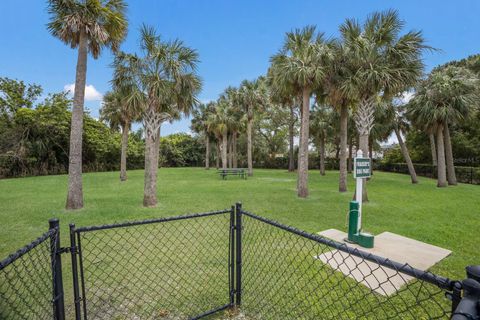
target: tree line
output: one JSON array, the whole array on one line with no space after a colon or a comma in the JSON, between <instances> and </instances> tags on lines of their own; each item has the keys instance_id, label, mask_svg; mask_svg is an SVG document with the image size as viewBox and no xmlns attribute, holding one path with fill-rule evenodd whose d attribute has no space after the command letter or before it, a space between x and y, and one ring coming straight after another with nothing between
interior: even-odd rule
<instances>
[{"instance_id":1,"label":"tree line","mask_svg":"<svg viewBox=\"0 0 480 320\"><path fill-rule=\"evenodd\" d=\"M37 175L62 174L68 172L69 140L70 133L72 101L65 92L49 94L45 99L40 99L43 90L39 84L27 84L22 81L0 77L0 178L32 176ZM107 120L104 111L99 121L85 112L83 117L84 123L82 136L83 140L82 171L86 172L107 171L119 170L120 166L119 161L121 153L121 141L124 136L115 124ZM199 166L203 165L203 147L199 137L194 137L185 133L179 133L161 137L159 145L159 165L168 167ZM128 136L128 150L126 158L126 167L130 169L142 169L144 165L144 155L145 145L143 129L134 132L130 132ZM105 102L103 110L109 102Z\"/></svg>"},{"instance_id":2,"label":"tree line","mask_svg":"<svg viewBox=\"0 0 480 320\"><path fill-rule=\"evenodd\" d=\"M216 101L200 105L193 114L192 129L204 138L206 148L205 163L208 170L212 140L216 146L217 160L221 159L223 168L236 166L238 134L246 135L247 142L248 173L252 176L252 130L255 118L271 118L282 112L283 121L288 127L288 147L289 171L295 170L295 156L298 170L297 193L299 197L308 197L308 169L313 145L318 153L320 172L325 175L326 149L332 150L339 162L339 192L347 192L347 173L352 170L352 158L357 150L372 158L373 149L393 135L397 138L399 146L397 150L403 161L407 163L412 183L418 183L408 145L415 150L416 161L420 150L431 149L431 160L437 168L438 187L456 184L451 131L457 129L452 135L462 138L465 147L470 147L469 154L478 154L479 134L474 124L478 119L479 77L480 56L476 55L460 61L454 61L436 68L425 76L423 52L437 50L428 46L420 31L404 31L404 22L394 10L372 13L362 23L356 19L347 19L339 28L340 38L327 38L312 25L286 33L284 42L277 54L272 55L267 74L252 81L245 80L237 87L227 87ZM429 143L412 144L418 136L428 136ZM296 155L293 140L299 136L299 146ZM263 136L259 128L255 137ZM366 187L363 198L367 200Z\"/></svg>"},{"instance_id":3,"label":"tree line","mask_svg":"<svg viewBox=\"0 0 480 320\"><path fill-rule=\"evenodd\" d=\"M50 20L47 26L50 33L77 51L75 88L70 117L68 149L68 182L67 209L83 208L82 174L86 152L84 148L89 119L84 113L84 95L88 54L95 59L107 48L114 52L112 90L106 94L101 113L101 119L121 131L120 179L126 182L132 123L143 123L144 153L144 206L155 206L161 142L160 133L162 124L194 113L192 128L205 138L205 163L208 169L212 141L222 166L238 167L239 155L245 154L249 175L253 174L255 143L262 142L270 160L286 150L289 156L289 170L297 169L297 193L299 197L308 197L308 173L311 142L317 146L321 172L325 174L326 148L334 142L339 163L339 192L347 192L348 159L352 159L354 150L368 156L379 140L389 132L395 132L399 141L402 154L409 166L413 184L417 181L408 150L402 135L409 125L434 135L439 187L455 183L451 136L451 129L476 113L478 96L478 70L473 72L468 65L454 64L435 69L426 78L422 55L427 50L435 50L427 45L420 31L404 31L404 22L394 10L372 13L363 21L348 18L339 27L339 37L328 38L312 25L286 33L283 45L271 58L268 73L252 81L245 80L237 87L228 87L216 101L201 105L197 98L202 86L197 70L199 53L179 40L164 40L152 26L143 25L140 30L140 44L138 52L121 52L119 48L127 33L126 4L123 0L89 1L67 0L48 0ZM413 99L405 105L400 99L407 92L413 92ZM36 87L26 90L26 95L35 95ZM296 135L299 139L298 150L293 147ZM288 138L288 149L281 141Z\"/></svg>"}]
</instances>

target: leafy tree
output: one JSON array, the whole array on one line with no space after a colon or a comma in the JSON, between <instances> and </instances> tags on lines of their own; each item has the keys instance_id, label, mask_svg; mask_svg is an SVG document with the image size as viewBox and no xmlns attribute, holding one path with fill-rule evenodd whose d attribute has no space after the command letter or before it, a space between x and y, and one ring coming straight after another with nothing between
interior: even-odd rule
<instances>
[{"instance_id":1,"label":"leafy tree","mask_svg":"<svg viewBox=\"0 0 480 320\"><path fill-rule=\"evenodd\" d=\"M143 108L143 120L145 131L145 175L143 204L147 207L157 206L157 178L160 128L163 122L172 120L188 114L194 105L198 103L196 97L201 87L201 82L196 72L198 60L198 52L184 45L182 41L178 40L167 42L161 40L154 28L143 25L141 29L141 48L144 56L125 54L118 55L115 62L116 68L114 79L114 85L121 87L136 88L130 91L130 101Z\"/></svg>"},{"instance_id":2,"label":"leafy tree","mask_svg":"<svg viewBox=\"0 0 480 320\"><path fill-rule=\"evenodd\" d=\"M247 125L247 155L248 175L252 177L253 173L252 145L253 143L252 138L253 122L255 113L260 110L265 102L266 97L265 86L264 80L261 78L254 81L250 81L246 80L242 81L242 82L238 91L238 95L239 102L243 107L246 115Z\"/></svg>"},{"instance_id":3,"label":"leafy tree","mask_svg":"<svg viewBox=\"0 0 480 320\"><path fill-rule=\"evenodd\" d=\"M456 180L454 167L449 125L456 122L466 119L478 104L477 100L479 96L478 83L478 78L469 70L461 67L451 66L446 67L446 68L432 71L428 78L420 83L416 91L414 98L409 102L408 111L411 118L415 118L418 122L422 123L427 127L435 127L436 136L438 180L437 187L447 187L447 172L446 161L448 166L448 183L452 185L456 185Z\"/></svg>"},{"instance_id":4,"label":"leafy tree","mask_svg":"<svg viewBox=\"0 0 480 320\"><path fill-rule=\"evenodd\" d=\"M287 33L282 49L275 55L271 58L272 68L275 71L273 76L277 78L279 83L283 83L287 87L292 87L297 94L302 96L300 142L298 160L298 173L297 192L298 196L304 198L308 196L308 155L309 133L310 99L313 92L322 81L325 73L325 69L326 61L331 52L328 42L325 41L322 33L316 33L315 26L308 26L302 29L298 29Z\"/></svg>"},{"instance_id":5,"label":"leafy tree","mask_svg":"<svg viewBox=\"0 0 480 320\"><path fill-rule=\"evenodd\" d=\"M332 123L334 119L332 116L332 110L322 105L317 104L314 108L311 113L310 127L310 131L312 135L315 146L316 144L319 155L320 165L320 173L322 176L325 175L325 157L326 141L327 137L332 136L333 127Z\"/></svg>"},{"instance_id":6,"label":"leafy tree","mask_svg":"<svg viewBox=\"0 0 480 320\"><path fill-rule=\"evenodd\" d=\"M22 81L15 80L4 77L0 77L0 117L9 125L13 116L19 108L31 108L42 92L42 88L36 84L26 84Z\"/></svg>"},{"instance_id":7,"label":"leafy tree","mask_svg":"<svg viewBox=\"0 0 480 320\"><path fill-rule=\"evenodd\" d=\"M405 135L410 126L409 122L406 117L405 110L405 105L402 105L400 101L393 100L392 102L386 104L378 110L381 114L375 117L378 119L378 124L374 127L380 129L379 136L382 138L379 140L387 140L390 135L394 133L398 141L403 158L407 165L408 170L411 177L411 182L414 184L418 183L417 175L406 144L403 139L403 135Z\"/></svg>"},{"instance_id":8,"label":"leafy tree","mask_svg":"<svg viewBox=\"0 0 480 320\"><path fill-rule=\"evenodd\" d=\"M132 123L141 120L141 111L136 104L129 100L129 92L126 88L122 89L117 88L117 90L106 93L103 99L102 106L100 110L100 120L109 124L112 129L117 130L120 128L122 133L121 146L120 177L121 181L127 181L127 164L128 142L129 131L131 128Z\"/></svg>"},{"instance_id":9,"label":"leafy tree","mask_svg":"<svg viewBox=\"0 0 480 320\"><path fill-rule=\"evenodd\" d=\"M349 111L355 100L355 96L349 95L344 89L351 76L348 69L348 49L345 42L339 41L332 41L332 47L333 57L326 67L326 73L322 85L317 93L317 100L332 105L339 115L339 172L339 192L347 192L347 144L349 129L348 125L350 116Z\"/></svg>"},{"instance_id":10,"label":"leafy tree","mask_svg":"<svg viewBox=\"0 0 480 320\"><path fill-rule=\"evenodd\" d=\"M274 68L277 66L272 64L268 71L267 80L271 101L278 104L284 108L288 108L289 113L288 118L288 140L289 144L288 157L288 171L291 172L295 171L294 146L294 139L296 132L296 123L298 119L298 115L297 112L299 99L295 95L295 91L293 87L287 83L282 82L282 79L276 76L277 72Z\"/></svg>"},{"instance_id":11,"label":"leafy tree","mask_svg":"<svg viewBox=\"0 0 480 320\"><path fill-rule=\"evenodd\" d=\"M82 147L83 113L88 51L96 60L104 48L108 47L115 51L123 40L127 30L127 22L125 16L126 4L121 0L48 0L48 9L51 19L47 26L52 35L73 48L78 48L78 57L76 70L75 89L73 101L69 155L69 174L68 191L66 209L79 209L83 207L82 175Z\"/></svg>"},{"instance_id":12,"label":"leafy tree","mask_svg":"<svg viewBox=\"0 0 480 320\"><path fill-rule=\"evenodd\" d=\"M221 147L220 147L222 163L222 169L226 169L228 165L227 160L228 135L229 127L235 122L234 111L229 102L225 97L220 97L215 105L215 111L210 114L208 122L209 124L209 130L215 133L218 141L221 141Z\"/></svg>"},{"instance_id":13,"label":"leafy tree","mask_svg":"<svg viewBox=\"0 0 480 320\"><path fill-rule=\"evenodd\" d=\"M191 123L191 128L194 132L199 133L203 135L205 140L205 169L209 170L210 166L210 149L211 133L209 129L209 125L208 121L210 114L214 111L215 105L213 102L210 102L206 104L200 104L194 109L192 113L193 117Z\"/></svg>"},{"instance_id":14,"label":"leafy tree","mask_svg":"<svg viewBox=\"0 0 480 320\"><path fill-rule=\"evenodd\" d=\"M359 135L359 147L366 156L369 152L369 136L375 121L374 114L376 105L381 97L387 101L392 97L396 96L415 84L421 76L423 71L423 63L421 57L422 51L427 48L422 35L420 31L412 31L400 36L404 23L399 17L396 11L391 10L382 12L376 12L369 16L363 24L353 19L347 19L340 27L340 32L347 52L349 75L344 87L344 91L357 102L354 118ZM363 198L367 201L366 186L365 184Z\"/></svg>"}]
</instances>

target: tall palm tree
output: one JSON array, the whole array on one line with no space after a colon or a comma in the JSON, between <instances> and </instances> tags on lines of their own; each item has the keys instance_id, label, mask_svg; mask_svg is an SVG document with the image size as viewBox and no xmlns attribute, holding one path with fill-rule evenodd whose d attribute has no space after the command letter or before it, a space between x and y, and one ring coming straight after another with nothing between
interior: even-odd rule
<instances>
[{"instance_id":1,"label":"tall palm tree","mask_svg":"<svg viewBox=\"0 0 480 320\"><path fill-rule=\"evenodd\" d=\"M314 26L308 26L302 29L298 29L287 33L283 46L279 53L271 57L274 73L279 82L292 87L296 93L302 97L300 140L298 160L298 168L297 191L298 196L304 198L308 196L308 160L310 101L312 93L316 90L318 85L322 82L325 72L326 61L331 53L329 44L324 39L323 33L317 33Z\"/></svg>"},{"instance_id":2,"label":"tall palm tree","mask_svg":"<svg viewBox=\"0 0 480 320\"><path fill-rule=\"evenodd\" d=\"M356 106L354 117L359 136L359 146L365 157L369 152L369 136L375 121L374 112L380 99L387 101L392 97L398 95L415 84L421 76L423 71L422 53L427 47L420 31L412 31L400 36L404 23L399 17L397 11L389 10L382 12L376 12L370 15L362 25L354 19L347 19L340 27L340 31L348 59L347 66L350 75L344 85L343 89L346 94L355 98ZM363 198L367 200L366 186L365 184Z\"/></svg>"},{"instance_id":3,"label":"tall palm tree","mask_svg":"<svg viewBox=\"0 0 480 320\"><path fill-rule=\"evenodd\" d=\"M348 57L344 43L337 41L332 41L333 58L327 66L323 85L317 95L321 97L339 113L339 173L339 192L347 192L347 175L348 171L347 164L347 144L349 129L348 123L349 121L349 110L354 102L355 97L348 94L342 89L350 76L348 68L346 68Z\"/></svg>"},{"instance_id":4,"label":"tall palm tree","mask_svg":"<svg viewBox=\"0 0 480 320\"><path fill-rule=\"evenodd\" d=\"M143 106L143 122L145 130L145 161L144 194L143 204L147 207L157 206L157 179L160 133L162 123L179 118L183 115L188 115L194 105L198 104L197 95L201 88L201 82L196 73L198 61L198 52L184 45L182 41L176 40L166 42L161 40L154 28L143 25L141 29L141 48L144 56L128 55L119 55L114 77L116 84L121 87L126 86L138 88L133 90L130 99Z\"/></svg>"},{"instance_id":5,"label":"tall palm tree","mask_svg":"<svg viewBox=\"0 0 480 320\"><path fill-rule=\"evenodd\" d=\"M256 111L260 110L265 100L265 87L264 80L258 79L254 81L243 80L239 89L239 100L243 107L244 108L247 122L247 157L248 175L251 176L253 175L253 167L252 144L252 138L253 124L254 116Z\"/></svg>"},{"instance_id":6,"label":"tall palm tree","mask_svg":"<svg viewBox=\"0 0 480 320\"><path fill-rule=\"evenodd\" d=\"M215 107L215 111L211 114L208 121L209 125L209 129L214 132L217 137L217 141L221 141L220 148L222 163L222 169L226 169L228 164L227 163L227 159L228 137L229 127L235 122L235 118L233 114L234 110L232 109L231 105L228 100L224 97L220 97L217 102Z\"/></svg>"},{"instance_id":7,"label":"tall palm tree","mask_svg":"<svg viewBox=\"0 0 480 320\"><path fill-rule=\"evenodd\" d=\"M241 107L242 101L240 93L238 89L229 85L222 94L222 95L228 102L232 110L232 115L234 118L229 127L230 133L230 144L229 142L230 150L229 161L230 167L237 168L238 164L237 149L237 143L238 135L242 127L242 111Z\"/></svg>"},{"instance_id":8,"label":"tall palm tree","mask_svg":"<svg viewBox=\"0 0 480 320\"><path fill-rule=\"evenodd\" d=\"M295 127L297 120L298 98L295 97L295 92L292 87L287 83L282 83L282 80L276 76L277 73L274 69L276 65L272 65L268 71L267 78L267 82L270 94L270 98L273 103L276 103L289 110L288 128L289 136L288 171L291 172L295 171L294 148Z\"/></svg>"},{"instance_id":9,"label":"tall palm tree","mask_svg":"<svg viewBox=\"0 0 480 320\"><path fill-rule=\"evenodd\" d=\"M73 102L70 139L68 192L66 204L66 209L79 209L83 207L82 168L82 148L83 114L88 52L95 59L99 57L102 51L106 47L116 51L126 35L127 29L127 21L125 15L126 3L122 0L48 0L48 11L50 15L50 21L47 26L51 34L73 48L78 48L78 54L76 70L75 87Z\"/></svg>"},{"instance_id":10,"label":"tall palm tree","mask_svg":"<svg viewBox=\"0 0 480 320\"><path fill-rule=\"evenodd\" d=\"M121 90L117 88L119 90L109 92L104 95L102 106L100 110L100 120L108 123L112 129L116 129L120 128L122 133L121 144L120 178L121 181L127 181L127 153L129 132L133 123L141 120L141 110L133 103L129 99L129 93L125 90Z\"/></svg>"},{"instance_id":11,"label":"tall palm tree","mask_svg":"<svg viewBox=\"0 0 480 320\"><path fill-rule=\"evenodd\" d=\"M422 51L427 47L420 31L411 31L402 36L399 36L405 23L399 18L397 11L390 10L383 12L375 12L367 18L362 26L356 20L348 19L341 25L340 30L347 51L350 76L344 87L345 92L357 98L358 103L355 115L355 121L359 132L360 146L364 154L368 154L368 136L374 124L374 113L376 104L381 95L388 98L400 94L406 88L415 84L422 75L424 65L421 58Z\"/></svg>"},{"instance_id":12,"label":"tall palm tree","mask_svg":"<svg viewBox=\"0 0 480 320\"><path fill-rule=\"evenodd\" d=\"M456 184L455 170L453 160L453 156L450 138L449 124L462 120L469 116L472 109L478 105L479 92L478 87L479 79L470 71L462 67L450 66L446 66L448 67L432 71L428 78L418 86L414 97L410 102L408 106L408 111L411 118L415 118L429 128L435 128L436 138L437 155L438 187L447 187L447 172L446 161L448 166L448 183L452 185Z\"/></svg>"}]
</instances>

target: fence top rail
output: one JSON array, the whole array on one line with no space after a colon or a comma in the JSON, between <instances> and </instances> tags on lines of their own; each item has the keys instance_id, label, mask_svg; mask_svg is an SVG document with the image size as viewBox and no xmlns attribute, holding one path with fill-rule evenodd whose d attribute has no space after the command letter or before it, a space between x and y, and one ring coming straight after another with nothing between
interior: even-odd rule
<instances>
[{"instance_id":1,"label":"fence top rail","mask_svg":"<svg viewBox=\"0 0 480 320\"><path fill-rule=\"evenodd\" d=\"M300 236L338 250L391 269L396 271L416 278L437 286L443 289L452 290L456 281L440 276L433 274L433 273L415 268L406 263L404 264L379 256L367 252L330 239L326 238L322 236L309 233L291 226L284 225L276 221L256 215L250 212L242 210L242 214L254 219L258 220L286 231Z\"/></svg>"},{"instance_id":2,"label":"fence top rail","mask_svg":"<svg viewBox=\"0 0 480 320\"><path fill-rule=\"evenodd\" d=\"M156 218L152 219L141 220L126 222L93 226L88 226L75 228L75 232L80 233L102 230L118 228L149 224L160 223L188 219L204 217L222 214L230 213L232 209L225 209L222 210L207 212L188 214L181 215L169 217Z\"/></svg>"},{"instance_id":3,"label":"fence top rail","mask_svg":"<svg viewBox=\"0 0 480 320\"><path fill-rule=\"evenodd\" d=\"M49 238L58 231L58 228L54 228L49 230L30 243L21 248L0 261L0 271L7 267L7 266L11 264L21 257L29 252Z\"/></svg>"}]
</instances>

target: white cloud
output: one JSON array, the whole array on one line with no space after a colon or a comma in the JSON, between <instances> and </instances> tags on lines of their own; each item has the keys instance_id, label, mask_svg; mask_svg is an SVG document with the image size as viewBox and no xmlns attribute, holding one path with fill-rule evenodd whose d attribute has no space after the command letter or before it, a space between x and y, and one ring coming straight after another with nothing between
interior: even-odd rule
<instances>
[{"instance_id":1,"label":"white cloud","mask_svg":"<svg viewBox=\"0 0 480 320\"><path fill-rule=\"evenodd\" d=\"M103 99L103 95L92 85L87 84L85 88L85 100L88 101L100 101ZM72 95L73 95L75 88L75 84L68 84L64 86L64 91L68 92Z\"/></svg>"},{"instance_id":2,"label":"white cloud","mask_svg":"<svg viewBox=\"0 0 480 320\"><path fill-rule=\"evenodd\" d=\"M407 104L414 96L414 92L410 91L406 91L401 95L400 99L402 103L403 104Z\"/></svg>"}]
</instances>

